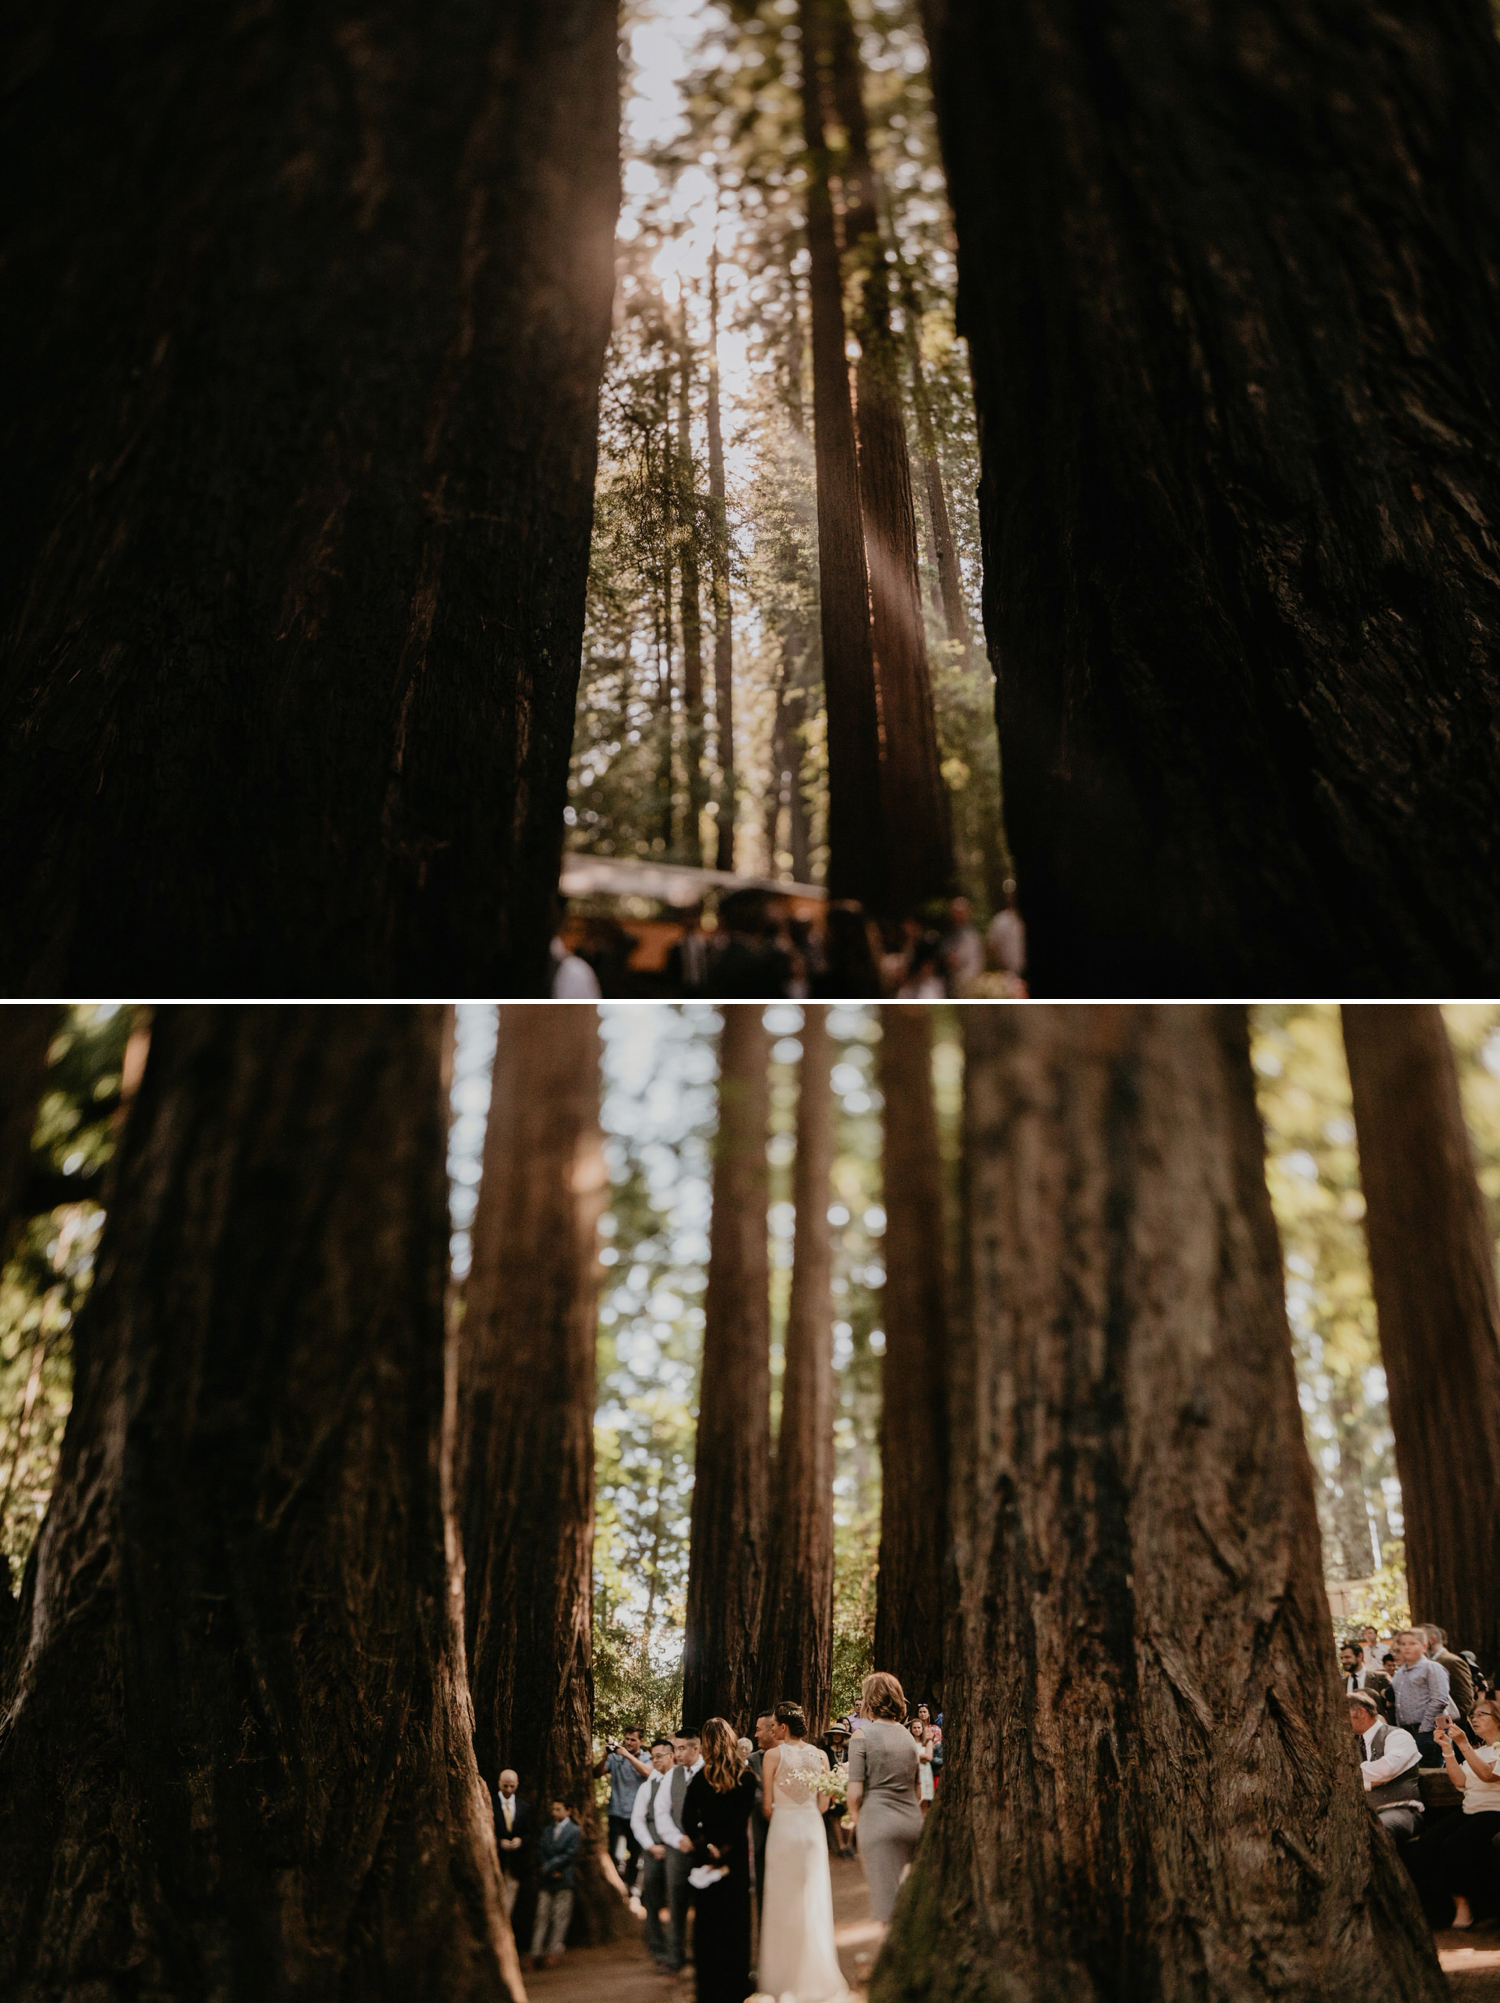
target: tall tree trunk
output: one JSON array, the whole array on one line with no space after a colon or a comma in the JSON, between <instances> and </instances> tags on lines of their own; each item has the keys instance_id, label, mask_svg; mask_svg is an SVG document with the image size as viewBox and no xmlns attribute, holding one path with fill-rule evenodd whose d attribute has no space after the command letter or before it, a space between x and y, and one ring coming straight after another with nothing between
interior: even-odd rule
<instances>
[{"instance_id":1,"label":"tall tree trunk","mask_svg":"<svg viewBox=\"0 0 1500 2003\"><path fill-rule=\"evenodd\" d=\"M883 1199L886 1215L881 1431L881 1522L874 1645L876 1667L896 1674L912 1703L940 1700L943 1690L944 1571L947 1543L946 1471L948 1462L946 1245L942 1159L933 1093L930 1008L894 1005L882 1008L878 1062L883 1114Z\"/></svg>"},{"instance_id":2,"label":"tall tree trunk","mask_svg":"<svg viewBox=\"0 0 1500 2003\"><path fill-rule=\"evenodd\" d=\"M554 1796L573 1803L587 1846L577 1931L594 1939L609 1930L612 1902L598 1866L602 1847L590 1778L593 1693L591 1660L597 1314L597 1226L608 1188L599 1125L599 1036L595 1009L522 1006L500 1009L481 1185L473 1229L473 1261L460 1328L455 1492L465 1568L465 1639L475 1719L474 1744L480 1773L491 1786L509 1766L540 1817Z\"/></svg>"},{"instance_id":3,"label":"tall tree trunk","mask_svg":"<svg viewBox=\"0 0 1500 2003\"><path fill-rule=\"evenodd\" d=\"M0 1008L0 1268L9 1258L28 1212L27 1189L32 1167L31 1143L46 1082L48 1049L60 1012L54 1004L36 1004Z\"/></svg>"},{"instance_id":4,"label":"tall tree trunk","mask_svg":"<svg viewBox=\"0 0 1500 2003\"><path fill-rule=\"evenodd\" d=\"M759 1672L759 1705L767 1709L783 1698L802 1703L814 1738L827 1729L832 1677L834 1566L833 1492L835 1392L833 1371L831 1294L832 1258L828 1218L833 1150L832 1046L824 1008L804 1008L794 1180L795 1240L773 1492L772 1526Z\"/></svg>"},{"instance_id":5,"label":"tall tree trunk","mask_svg":"<svg viewBox=\"0 0 1500 2003\"><path fill-rule=\"evenodd\" d=\"M701 594L698 552L697 496L691 433L691 346L688 332L686 297L684 293L679 351L677 440L679 472L677 522L679 539L680 607L684 662L684 760L687 768L688 826L683 858L694 867L702 864L702 818L705 805L703 672Z\"/></svg>"},{"instance_id":6,"label":"tall tree trunk","mask_svg":"<svg viewBox=\"0 0 1500 2003\"><path fill-rule=\"evenodd\" d=\"M827 722L829 892L836 900L853 899L876 911L888 905L889 869L882 798L881 737L854 417L851 401L841 276L830 180L821 53L826 46L825 0L800 0L803 129L807 156L806 226L812 335L820 613Z\"/></svg>"},{"instance_id":7,"label":"tall tree trunk","mask_svg":"<svg viewBox=\"0 0 1500 2003\"><path fill-rule=\"evenodd\" d=\"M901 344L892 327L889 268L879 225L880 190L869 148L857 35L848 0L821 0L827 28L830 97L846 139L844 242L845 293L854 300L853 325L860 349L857 377L858 462L883 745L883 796L891 875L886 908L904 914L952 889L953 855L949 800L941 769L926 642L918 542L901 386Z\"/></svg>"},{"instance_id":8,"label":"tall tree trunk","mask_svg":"<svg viewBox=\"0 0 1500 2003\"><path fill-rule=\"evenodd\" d=\"M794 881L805 884L810 883L811 857L811 824L805 789L805 730L808 701L805 683L807 644L804 634L791 671L793 684L784 695L781 716L789 775L788 809L791 874Z\"/></svg>"},{"instance_id":9,"label":"tall tree trunk","mask_svg":"<svg viewBox=\"0 0 1500 2003\"><path fill-rule=\"evenodd\" d=\"M768 1036L758 1005L727 1005L720 1040L719 1124L714 1149L710 1255L699 1397L683 1660L685 1719L697 1726L710 1714L741 1720L756 1696L756 1662L764 1583L769 1495L769 1309L767 1239Z\"/></svg>"},{"instance_id":10,"label":"tall tree trunk","mask_svg":"<svg viewBox=\"0 0 1500 2003\"><path fill-rule=\"evenodd\" d=\"M1458 1647L1471 1647L1490 1670L1500 1667L1500 1601L1494 1585L1500 1560L1500 1304L1497 1300L1494 1242L1463 1114L1452 1051L1440 1010L1432 1005L1356 1006L1343 1009L1344 1039L1351 1083L1372 1279L1402 1502L1409 1600L1414 1618L1444 1625Z\"/></svg>"},{"instance_id":11,"label":"tall tree trunk","mask_svg":"<svg viewBox=\"0 0 1500 2003\"><path fill-rule=\"evenodd\" d=\"M930 398L921 356L921 307L914 276L898 247L896 253L901 286L908 365L912 388L912 401L922 459L923 484L947 636L961 651L961 659L967 664L972 645L961 571L941 467Z\"/></svg>"},{"instance_id":12,"label":"tall tree trunk","mask_svg":"<svg viewBox=\"0 0 1500 2003\"><path fill-rule=\"evenodd\" d=\"M616 7L611 0L410 4L354 15L277 0L226 13L167 0L150 15L109 0L79 19L54 0L41 8L6 136L26 178L0 241L13 310L4 316L0 605L0 899L4 992L467 993L542 988L558 862L584 613L600 377L609 324L618 187Z\"/></svg>"},{"instance_id":13,"label":"tall tree trunk","mask_svg":"<svg viewBox=\"0 0 1500 2003\"><path fill-rule=\"evenodd\" d=\"M1493 540L1500 504L1494 389L1500 346L1500 53L1485 0L1347 7L1319 0L1290 13L1267 0L1217 0L1211 12L1127 0L1116 10L929 0L928 20L981 436L986 633L1004 672L998 695L1009 827L1023 883L1034 981L1050 993L1491 993L1500 990L1500 583Z\"/></svg>"},{"instance_id":14,"label":"tall tree trunk","mask_svg":"<svg viewBox=\"0 0 1500 2003\"><path fill-rule=\"evenodd\" d=\"M732 872L735 868L734 837L737 797L733 710L733 645L725 466L722 436L717 336L718 326L718 254L716 245L711 251L709 265L709 324L707 420L712 557L711 583L714 623L714 664L716 736L720 774L715 869Z\"/></svg>"},{"instance_id":15,"label":"tall tree trunk","mask_svg":"<svg viewBox=\"0 0 1500 2003\"><path fill-rule=\"evenodd\" d=\"M953 1501L959 1600L949 1639L945 1786L871 1991L872 1999L993 1997L1028 1998L1353 2002L1372 1993L1437 2003L1446 1990L1414 1892L1390 1841L1364 1804L1329 1637L1312 1476L1305 1449L1242 1012L1182 1009L966 1009L966 1308L953 1361Z\"/></svg>"},{"instance_id":16,"label":"tall tree trunk","mask_svg":"<svg viewBox=\"0 0 1500 2003\"><path fill-rule=\"evenodd\" d=\"M671 404L671 372L663 370L661 379L662 443L658 516L660 531L660 643L658 657L658 725L661 735L661 760L659 770L661 831L665 860L672 861L675 855L673 668L674 627L673 610L673 583L676 557L674 535L677 515L678 475L672 441Z\"/></svg>"},{"instance_id":17,"label":"tall tree trunk","mask_svg":"<svg viewBox=\"0 0 1500 2003\"><path fill-rule=\"evenodd\" d=\"M447 1204L438 1009L234 1008L159 1011L145 1080L128 1125L95 1290L76 1333L76 1388L52 1502L25 1585L24 1654L0 1733L0 1993L42 1999L91 1994L171 1999L498 1998L523 1993L500 1898L493 1824L473 1757L457 1577L444 1555L448 1520L441 1488Z\"/></svg>"}]
</instances>

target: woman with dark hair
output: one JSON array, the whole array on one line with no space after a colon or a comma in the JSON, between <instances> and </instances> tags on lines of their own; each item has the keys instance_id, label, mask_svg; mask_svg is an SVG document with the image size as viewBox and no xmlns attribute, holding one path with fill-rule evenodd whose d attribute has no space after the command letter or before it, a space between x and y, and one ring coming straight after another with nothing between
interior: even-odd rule
<instances>
[{"instance_id":1,"label":"woman with dark hair","mask_svg":"<svg viewBox=\"0 0 1500 2003\"><path fill-rule=\"evenodd\" d=\"M893 1675L880 1671L863 1679L860 1712L865 1722L850 1743L847 1821L856 1828L859 1855L869 1891L872 1918L884 1924L890 1920L900 1881L914 1854L923 1826L918 1779L919 1749L905 1723L907 1704L901 1684Z\"/></svg>"},{"instance_id":2,"label":"woman with dark hair","mask_svg":"<svg viewBox=\"0 0 1500 2003\"><path fill-rule=\"evenodd\" d=\"M808 1743L806 1717L798 1704L783 1701L775 1707L776 1742L766 1753L763 1768L763 1807L770 1824L766 1844L758 1974L760 1990L786 2003L833 2003L849 1994L838 1960L833 1917L830 1870L823 1815L828 1805L829 1756L819 1747Z\"/></svg>"},{"instance_id":3,"label":"woman with dark hair","mask_svg":"<svg viewBox=\"0 0 1500 2003\"><path fill-rule=\"evenodd\" d=\"M754 1991L750 1976L750 1891L748 1826L757 1796L756 1780L741 1762L736 1733L726 1720L710 1717L702 1730L702 1766L689 1783L683 1803L683 1829L694 1845L694 1869L689 1877L695 1893L695 1955L697 2003L741 2003Z\"/></svg>"}]
</instances>

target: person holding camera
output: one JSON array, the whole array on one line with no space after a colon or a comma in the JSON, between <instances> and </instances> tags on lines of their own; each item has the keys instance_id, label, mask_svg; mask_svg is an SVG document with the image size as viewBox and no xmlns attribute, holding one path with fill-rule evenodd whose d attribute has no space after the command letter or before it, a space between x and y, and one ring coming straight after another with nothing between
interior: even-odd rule
<instances>
[{"instance_id":1,"label":"person holding camera","mask_svg":"<svg viewBox=\"0 0 1500 2003\"><path fill-rule=\"evenodd\" d=\"M651 1762L642 1755L642 1730L633 1724L624 1731L620 1740L606 1739L604 1753L592 1769L595 1779L609 1773L610 1791L607 1814L609 1852L630 1894L634 1898L641 1852L631 1824L637 1791L652 1772Z\"/></svg>"}]
</instances>

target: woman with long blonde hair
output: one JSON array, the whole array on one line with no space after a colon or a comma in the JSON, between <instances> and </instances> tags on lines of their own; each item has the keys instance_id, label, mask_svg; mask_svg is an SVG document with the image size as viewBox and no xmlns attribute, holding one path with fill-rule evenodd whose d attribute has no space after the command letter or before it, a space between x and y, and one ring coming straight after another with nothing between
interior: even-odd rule
<instances>
[{"instance_id":1,"label":"woman with long blonde hair","mask_svg":"<svg viewBox=\"0 0 1500 2003\"><path fill-rule=\"evenodd\" d=\"M689 1877L695 1893L695 1958L697 2003L742 2003L754 1990L750 1978L750 1911L749 1822L757 1796L756 1780L741 1762L736 1731L725 1719L709 1718L702 1731L702 1767L689 1783L684 1800L682 1826L694 1845L694 1867Z\"/></svg>"}]
</instances>

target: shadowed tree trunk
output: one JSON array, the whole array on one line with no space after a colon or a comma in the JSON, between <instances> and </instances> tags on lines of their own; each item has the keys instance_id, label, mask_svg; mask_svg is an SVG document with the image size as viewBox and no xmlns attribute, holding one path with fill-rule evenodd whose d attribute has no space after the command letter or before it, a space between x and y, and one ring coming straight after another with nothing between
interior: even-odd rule
<instances>
[{"instance_id":1,"label":"shadowed tree trunk","mask_svg":"<svg viewBox=\"0 0 1500 2003\"><path fill-rule=\"evenodd\" d=\"M1343 1009L1344 1039L1352 1090L1372 1281L1402 1500L1408 1592L1413 1618L1445 1626L1455 1648L1471 1648L1491 1672L1500 1664L1500 1602L1493 1583L1500 1572L1500 1302L1496 1301L1495 1246L1464 1117L1452 1052L1441 1011L1433 1005L1355 1006Z\"/></svg>"},{"instance_id":2,"label":"shadowed tree trunk","mask_svg":"<svg viewBox=\"0 0 1500 2003\"><path fill-rule=\"evenodd\" d=\"M448 1225L438 1009L175 1009L157 1013L146 1078L127 1127L93 1295L76 1330L75 1393L51 1505L24 1586L21 1631L27 1642L0 1731L0 1988L6 1996L181 1999L498 1998L523 1992L500 1897L492 1819L473 1760L457 1577L445 1557L443 1311Z\"/></svg>"},{"instance_id":3,"label":"shadowed tree trunk","mask_svg":"<svg viewBox=\"0 0 1500 2003\"><path fill-rule=\"evenodd\" d=\"M921 354L921 308L913 273L898 249L896 253L901 284L906 346L912 389L912 401L922 459L923 485L948 640L959 648L965 665L969 661L971 638L961 571L939 456L931 405Z\"/></svg>"},{"instance_id":4,"label":"shadowed tree trunk","mask_svg":"<svg viewBox=\"0 0 1500 2003\"><path fill-rule=\"evenodd\" d=\"M734 827L737 805L733 712L733 651L730 564L717 340L718 316L718 247L711 250L709 264L709 323L707 423L711 536L711 585L714 621L714 667L716 736L720 773L720 794L717 819L715 869L734 871Z\"/></svg>"},{"instance_id":5,"label":"shadowed tree trunk","mask_svg":"<svg viewBox=\"0 0 1500 2003\"><path fill-rule=\"evenodd\" d=\"M31 1145L40 1102L45 1090L48 1047L60 1013L54 1004L36 1004L0 1008L0 1268L8 1260L30 1209L27 1192L32 1173Z\"/></svg>"},{"instance_id":6,"label":"shadowed tree trunk","mask_svg":"<svg viewBox=\"0 0 1500 2003\"><path fill-rule=\"evenodd\" d=\"M1485 3L1220 0L1202 9L1125 0L1115 8L927 0L936 99L958 236L962 330L970 346L981 442L986 634L997 662L1007 824L1023 884L1034 981L1039 993L1493 993L1500 987L1500 596L1500 454L1494 398L1500 345L1500 51Z\"/></svg>"},{"instance_id":7,"label":"shadowed tree trunk","mask_svg":"<svg viewBox=\"0 0 1500 2003\"><path fill-rule=\"evenodd\" d=\"M831 1297L832 1260L828 1218L833 1150L832 1046L823 1007L804 1008L794 1180L795 1236L780 1419L773 1483L772 1531L762 1632L758 1709L770 1709L783 1698L802 1704L814 1739L827 1729L832 1677L834 1562L833 1494L835 1389L833 1373Z\"/></svg>"},{"instance_id":8,"label":"shadowed tree trunk","mask_svg":"<svg viewBox=\"0 0 1500 2003\"><path fill-rule=\"evenodd\" d=\"M873 1999L1161 1999L1161 2003L1351 2003L1370 1994L1438 2003L1446 1989L1413 1891L1390 1840L1365 1806L1332 1652L1311 1471L1306 1455L1242 1011L1183 1009L966 1009L965 1313L957 1326L952 1376L954 1541L959 1598L949 1632L945 1785L870 1991Z\"/></svg>"},{"instance_id":9,"label":"shadowed tree trunk","mask_svg":"<svg viewBox=\"0 0 1500 2003\"><path fill-rule=\"evenodd\" d=\"M758 1005L726 1005L720 1041L719 1123L714 1148L710 1253L698 1411L683 1660L683 1718L696 1727L712 1714L742 1721L755 1698L757 1649L763 1600L769 1501L769 1308L767 1238L768 1035Z\"/></svg>"},{"instance_id":10,"label":"shadowed tree trunk","mask_svg":"<svg viewBox=\"0 0 1500 2003\"><path fill-rule=\"evenodd\" d=\"M806 221L813 366L814 447L817 505L820 619L827 722L828 796L828 888L832 898L857 900L873 911L888 903L888 864L881 787L881 729L871 628L870 593L860 496L860 474L847 359L843 293L831 190L822 53L828 44L827 0L800 0L803 129L807 156Z\"/></svg>"},{"instance_id":11,"label":"shadowed tree trunk","mask_svg":"<svg viewBox=\"0 0 1500 2003\"><path fill-rule=\"evenodd\" d=\"M598 1263L595 1234L608 1189L599 1124L599 1036L594 1008L501 1007L470 1273L459 1332L455 1491L465 1570L465 1634L479 1771L489 1786L510 1766L540 1820L554 1796L573 1803L589 1852L579 1888L577 1936L600 1938L609 1931L614 1904L598 1866L602 1846L592 1787L592 1579Z\"/></svg>"},{"instance_id":12,"label":"shadowed tree trunk","mask_svg":"<svg viewBox=\"0 0 1500 2003\"><path fill-rule=\"evenodd\" d=\"M705 803L703 669L701 595L698 550L697 494L691 435L691 347L687 324L687 305L684 293L679 350L677 436L679 484L677 510L681 599L680 610L684 656L685 759L688 787L688 816L685 860L695 868L702 865L702 820Z\"/></svg>"},{"instance_id":13,"label":"shadowed tree trunk","mask_svg":"<svg viewBox=\"0 0 1500 2003\"><path fill-rule=\"evenodd\" d=\"M953 856L948 793L942 777L926 642L917 533L901 383L901 344L892 327L889 267L879 225L880 191L869 149L858 40L848 0L820 0L826 28L831 106L845 135L843 258L846 297L853 299L852 323L861 350L856 375L859 484L868 568L873 641L882 728L884 816L889 835L890 878L884 908L904 914L952 889Z\"/></svg>"},{"instance_id":14,"label":"shadowed tree trunk","mask_svg":"<svg viewBox=\"0 0 1500 2003\"><path fill-rule=\"evenodd\" d=\"M897 1675L912 1705L928 1700L936 1713L943 1690L944 1569L947 1540L947 1301L942 1157L932 1087L931 1010L925 1006L884 1006L878 1055L880 1090L884 1104L882 1174L886 1215L881 1428L881 1519L873 1666Z\"/></svg>"},{"instance_id":15,"label":"shadowed tree trunk","mask_svg":"<svg viewBox=\"0 0 1500 2003\"><path fill-rule=\"evenodd\" d=\"M369 15L275 0L227 13L164 0L146 16L117 0L76 18L54 0L39 10L6 130L21 175L0 244L13 301L0 342L6 413L0 421L0 851L10 857L0 912L4 992L543 992L584 616L600 373L608 334L618 188L616 7L611 0L396 3Z\"/></svg>"}]
</instances>

